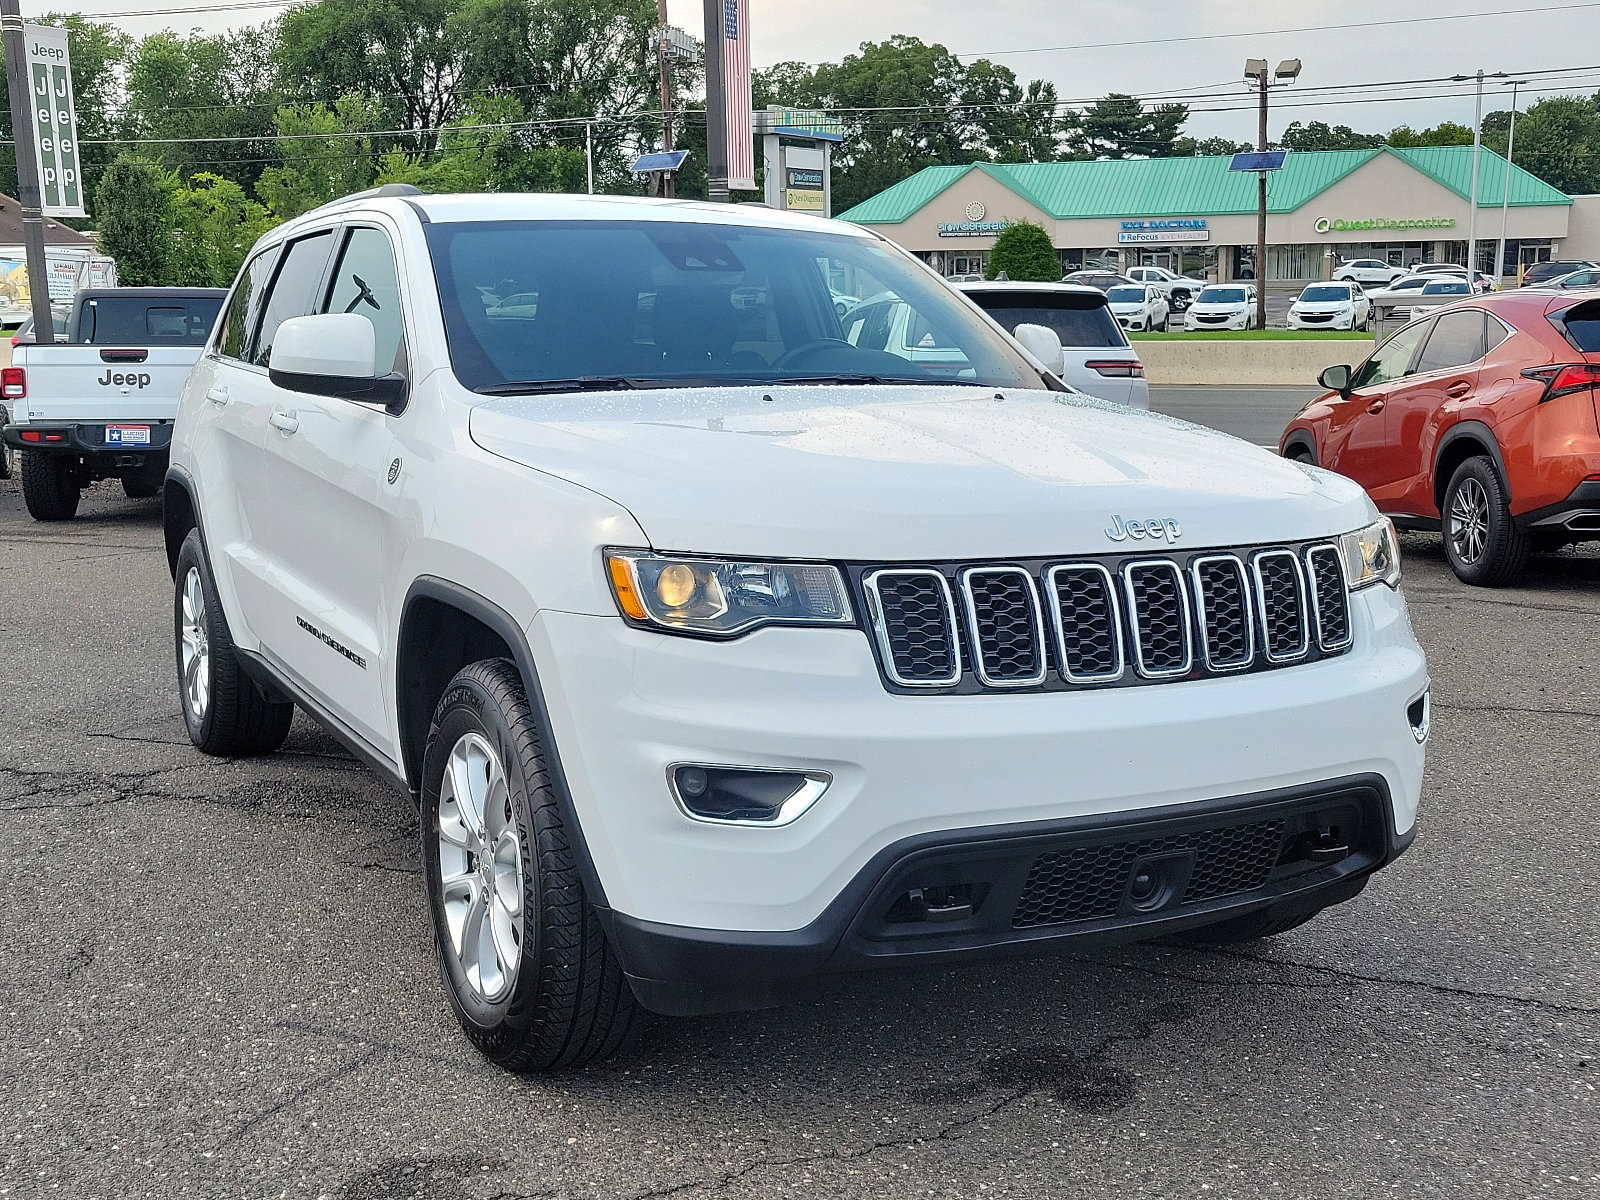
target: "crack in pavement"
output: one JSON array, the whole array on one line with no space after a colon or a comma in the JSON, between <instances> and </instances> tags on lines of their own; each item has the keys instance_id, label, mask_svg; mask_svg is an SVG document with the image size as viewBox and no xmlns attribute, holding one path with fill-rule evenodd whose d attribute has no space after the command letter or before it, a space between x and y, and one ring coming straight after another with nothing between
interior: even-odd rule
<instances>
[{"instance_id":1,"label":"crack in pavement","mask_svg":"<svg viewBox=\"0 0 1600 1200\"><path fill-rule=\"evenodd\" d=\"M1474 705L1433 702L1432 707L1436 710L1475 713L1521 713L1535 715L1556 715L1593 718L1600 717L1600 712L1585 710L1562 708L1538 708L1526 706L1506 705Z\"/></svg>"},{"instance_id":2,"label":"crack in pavement","mask_svg":"<svg viewBox=\"0 0 1600 1200\"><path fill-rule=\"evenodd\" d=\"M163 793L150 791L142 786L156 776L167 773L168 769L128 772L53 771L0 767L0 791L8 802L91 793L91 798L75 802L65 799L51 799L41 803L0 803L0 811L13 813L59 809L93 809L140 798L153 799L163 798ZM97 798L93 798L92 793L108 793ZM6 785L13 783L20 785L15 789Z\"/></svg>"},{"instance_id":3,"label":"crack in pavement","mask_svg":"<svg viewBox=\"0 0 1600 1200\"><path fill-rule=\"evenodd\" d=\"M252 1130L267 1120L338 1079L356 1070L379 1057L381 1051L372 1049L353 1060L320 1076L296 1089L281 1101L252 1117L211 1147L211 1152L215 1153L230 1144L240 1140Z\"/></svg>"}]
</instances>

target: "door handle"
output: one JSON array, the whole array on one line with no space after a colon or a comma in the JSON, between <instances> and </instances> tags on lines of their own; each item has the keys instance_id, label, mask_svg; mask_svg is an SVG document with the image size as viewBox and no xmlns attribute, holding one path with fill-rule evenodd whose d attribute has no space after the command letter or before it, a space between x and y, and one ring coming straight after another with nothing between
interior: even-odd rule
<instances>
[{"instance_id":1,"label":"door handle","mask_svg":"<svg viewBox=\"0 0 1600 1200\"><path fill-rule=\"evenodd\" d=\"M1472 390L1472 384L1466 381L1458 381L1450 385L1446 390L1448 396L1455 399L1459 399L1468 395Z\"/></svg>"},{"instance_id":2,"label":"door handle","mask_svg":"<svg viewBox=\"0 0 1600 1200\"><path fill-rule=\"evenodd\" d=\"M1381 413L1384 409L1387 402L1383 399L1377 399L1368 405L1366 411L1370 414L1376 414Z\"/></svg>"},{"instance_id":3,"label":"door handle","mask_svg":"<svg viewBox=\"0 0 1600 1200\"><path fill-rule=\"evenodd\" d=\"M298 431L299 425L297 417L293 414L279 410L274 410L269 417L269 423L285 435L290 435Z\"/></svg>"},{"instance_id":4,"label":"door handle","mask_svg":"<svg viewBox=\"0 0 1600 1200\"><path fill-rule=\"evenodd\" d=\"M208 400L218 405L226 405L231 397L229 389L224 386L214 386L205 394Z\"/></svg>"}]
</instances>

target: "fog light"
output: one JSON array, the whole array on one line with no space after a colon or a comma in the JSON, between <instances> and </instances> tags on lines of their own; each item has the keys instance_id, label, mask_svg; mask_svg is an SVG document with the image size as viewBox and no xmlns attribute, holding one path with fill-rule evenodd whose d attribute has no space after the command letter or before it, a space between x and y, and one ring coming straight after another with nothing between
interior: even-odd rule
<instances>
[{"instance_id":1,"label":"fog light","mask_svg":"<svg viewBox=\"0 0 1600 1200\"><path fill-rule=\"evenodd\" d=\"M782 826L794 822L817 802L832 782L827 772L806 772L759 768L741 768L679 764L668 768L668 782L674 799L685 815L696 821L723 824Z\"/></svg>"}]
</instances>

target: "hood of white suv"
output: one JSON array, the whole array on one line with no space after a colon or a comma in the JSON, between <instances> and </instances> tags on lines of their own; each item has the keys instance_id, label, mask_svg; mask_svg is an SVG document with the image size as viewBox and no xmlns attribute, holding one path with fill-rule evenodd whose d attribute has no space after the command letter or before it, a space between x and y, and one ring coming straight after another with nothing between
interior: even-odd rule
<instances>
[{"instance_id":1,"label":"hood of white suv","mask_svg":"<svg viewBox=\"0 0 1600 1200\"><path fill-rule=\"evenodd\" d=\"M1127 521L1180 531L1171 544L1186 549L1308 539L1353 530L1369 520L1370 505L1359 486L1217 432L1077 394L941 386L809 387L664 390L495 399L470 410L470 436L484 450L604 495L629 509L656 548L670 551L872 561L982 558L1156 550L1170 543L1128 538Z\"/></svg>"}]
</instances>

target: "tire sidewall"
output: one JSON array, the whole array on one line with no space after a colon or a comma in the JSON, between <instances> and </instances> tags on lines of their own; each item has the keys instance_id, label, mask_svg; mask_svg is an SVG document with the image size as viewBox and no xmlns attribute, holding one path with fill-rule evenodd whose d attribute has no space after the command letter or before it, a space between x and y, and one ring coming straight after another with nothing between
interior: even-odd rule
<instances>
[{"instance_id":1,"label":"tire sidewall","mask_svg":"<svg viewBox=\"0 0 1600 1200\"><path fill-rule=\"evenodd\" d=\"M529 788L512 729L513 715L505 713L496 698L481 682L468 676L454 681L440 701L437 722L430 735L424 761L420 819L422 864L430 921L441 973L450 1001L460 1020L483 1037L492 1039L497 1032L525 1030L533 1021L544 942L542 905L534 829L530 815ZM438 846L440 790L445 768L454 745L468 732L482 736L498 755L506 780L519 839L523 882L523 943L516 984L508 996L497 1002L485 1002L469 984L459 960L450 947L444 919Z\"/></svg>"},{"instance_id":2,"label":"tire sidewall","mask_svg":"<svg viewBox=\"0 0 1600 1200\"><path fill-rule=\"evenodd\" d=\"M189 735L196 746L204 746L211 737L216 711L216 651L212 650L212 686L211 699L202 718L197 722L185 697L181 649L183 626L182 602L185 582L191 569L198 569L206 608L205 620L208 645L214 648L218 643L220 605L199 531L193 528L186 537L178 556L175 577L173 616L174 632L174 658L180 706Z\"/></svg>"}]
</instances>

